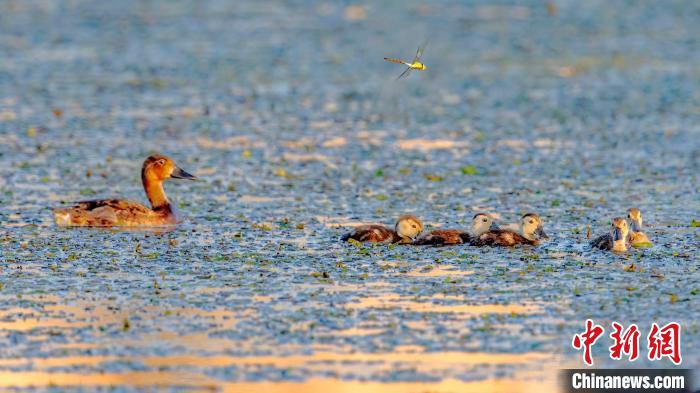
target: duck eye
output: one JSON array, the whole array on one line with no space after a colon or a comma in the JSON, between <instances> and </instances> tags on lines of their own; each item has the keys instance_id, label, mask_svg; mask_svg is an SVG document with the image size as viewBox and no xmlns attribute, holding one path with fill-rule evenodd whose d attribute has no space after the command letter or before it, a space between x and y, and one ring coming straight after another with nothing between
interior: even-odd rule
<instances>
[{"instance_id":1,"label":"duck eye","mask_svg":"<svg viewBox=\"0 0 700 393\"><path fill-rule=\"evenodd\" d=\"M487 219L485 218L482 220L485 224L487 221Z\"/></svg>"},{"instance_id":2,"label":"duck eye","mask_svg":"<svg viewBox=\"0 0 700 393\"><path fill-rule=\"evenodd\" d=\"M529 220L529 223L532 224L535 222L533 220Z\"/></svg>"},{"instance_id":3,"label":"duck eye","mask_svg":"<svg viewBox=\"0 0 700 393\"><path fill-rule=\"evenodd\" d=\"M161 159L157 161L157 164L161 166L165 165L165 160Z\"/></svg>"},{"instance_id":4,"label":"duck eye","mask_svg":"<svg viewBox=\"0 0 700 393\"><path fill-rule=\"evenodd\" d=\"M414 228L414 229L418 227L414 224L414 225L411 226Z\"/></svg>"}]
</instances>

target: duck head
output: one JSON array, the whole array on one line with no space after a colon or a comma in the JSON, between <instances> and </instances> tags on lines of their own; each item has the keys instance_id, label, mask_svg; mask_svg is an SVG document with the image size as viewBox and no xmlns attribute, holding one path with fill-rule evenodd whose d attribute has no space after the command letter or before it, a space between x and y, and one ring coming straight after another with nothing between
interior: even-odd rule
<instances>
[{"instance_id":1,"label":"duck head","mask_svg":"<svg viewBox=\"0 0 700 393\"><path fill-rule=\"evenodd\" d=\"M471 228L473 236L479 236L486 232L499 229L498 225L496 223L494 218L490 214L484 213L478 213L473 217L472 224L472 228Z\"/></svg>"},{"instance_id":2,"label":"duck head","mask_svg":"<svg viewBox=\"0 0 700 393\"><path fill-rule=\"evenodd\" d=\"M532 213L528 213L523 215L521 219L521 229L522 235L526 238L530 240L534 240L547 239L549 238L545 232L543 228L541 219L538 214Z\"/></svg>"},{"instance_id":3,"label":"duck head","mask_svg":"<svg viewBox=\"0 0 700 393\"><path fill-rule=\"evenodd\" d=\"M627 251L627 244L626 244L629 232L628 222L623 218L617 217L613 219L611 230L611 233L613 241L613 251Z\"/></svg>"},{"instance_id":4,"label":"duck head","mask_svg":"<svg viewBox=\"0 0 700 393\"><path fill-rule=\"evenodd\" d=\"M169 157L161 155L154 155L149 157L144 161L142 169L142 180L151 182L161 182L169 178L193 180L197 178L177 166Z\"/></svg>"},{"instance_id":5,"label":"duck head","mask_svg":"<svg viewBox=\"0 0 700 393\"><path fill-rule=\"evenodd\" d=\"M187 179L194 180L196 177L179 168L170 158L162 155L154 155L147 158L143 164L141 176L144 189L153 209L160 209L169 208L170 204L161 183L168 178Z\"/></svg>"},{"instance_id":6,"label":"duck head","mask_svg":"<svg viewBox=\"0 0 700 393\"><path fill-rule=\"evenodd\" d=\"M637 208L630 208L627 212L627 217L630 221L631 227L631 232L642 232L642 225L643 221L642 220L641 211Z\"/></svg>"},{"instance_id":7,"label":"duck head","mask_svg":"<svg viewBox=\"0 0 700 393\"><path fill-rule=\"evenodd\" d=\"M399 218L395 226L395 230L398 235L403 239L408 240L412 240L416 238L424 229L423 224L417 217L410 215L404 215Z\"/></svg>"}]
</instances>

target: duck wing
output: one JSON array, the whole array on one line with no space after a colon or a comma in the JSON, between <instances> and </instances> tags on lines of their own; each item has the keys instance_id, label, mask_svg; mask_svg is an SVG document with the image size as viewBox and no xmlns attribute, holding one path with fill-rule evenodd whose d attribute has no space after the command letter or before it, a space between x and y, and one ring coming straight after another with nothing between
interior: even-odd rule
<instances>
[{"instance_id":1,"label":"duck wing","mask_svg":"<svg viewBox=\"0 0 700 393\"><path fill-rule=\"evenodd\" d=\"M397 236L394 231L386 227L379 225L363 225L356 228L352 231L342 236L340 240L347 241L351 239L361 242L385 242L389 241L394 242Z\"/></svg>"},{"instance_id":2,"label":"duck wing","mask_svg":"<svg viewBox=\"0 0 700 393\"><path fill-rule=\"evenodd\" d=\"M604 234L597 237L590 242L590 244L592 247L604 250L608 250L612 249L613 245L613 240L612 235L608 233L609 234Z\"/></svg>"},{"instance_id":3,"label":"duck wing","mask_svg":"<svg viewBox=\"0 0 700 393\"><path fill-rule=\"evenodd\" d=\"M56 223L60 226L115 226L128 225L131 223L137 223L144 218L153 216L154 212L145 206L136 202L126 200L112 199L106 199L102 200L92 200L76 202L73 206L62 208L54 208L53 211Z\"/></svg>"}]
</instances>

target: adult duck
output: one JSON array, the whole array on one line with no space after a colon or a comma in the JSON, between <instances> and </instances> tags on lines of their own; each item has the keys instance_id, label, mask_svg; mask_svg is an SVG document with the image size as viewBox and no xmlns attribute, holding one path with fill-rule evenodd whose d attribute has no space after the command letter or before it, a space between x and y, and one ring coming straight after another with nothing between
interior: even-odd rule
<instances>
[{"instance_id":1,"label":"adult duck","mask_svg":"<svg viewBox=\"0 0 700 393\"><path fill-rule=\"evenodd\" d=\"M152 155L145 160L142 167L141 176L144 190L151 205L151 209L137 202L120 199L110 199L83 201L79 202L72 206L63 208L53 208L54 220L58 226L79 226L106 227L121 226L125 227L174 225L179 223L176 213L165 193L162 183L169 178L193 180L197 178L177 166L172 159L162 155Z\"/></svg>"}]
</instances>

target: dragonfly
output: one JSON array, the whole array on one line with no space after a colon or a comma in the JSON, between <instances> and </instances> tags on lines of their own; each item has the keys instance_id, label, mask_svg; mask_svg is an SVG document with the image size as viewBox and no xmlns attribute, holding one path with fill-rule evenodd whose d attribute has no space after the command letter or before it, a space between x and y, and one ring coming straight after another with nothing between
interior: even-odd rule
<instances>
[{"instance_id":1,"label":"dragonfly","mask_svg":"<svg viewBox=\"0 0 700 393\"><path fill-rule=\"evenodd\" d=\"M415 56L411 62L406 62L402 60L398 59L385 57L384 60L391 62L399 63L404 65L408 67L397 77L397 80L408 76L413 69L423 71L428 67L420 61L422 55L427 43L422 45L418 48Z\"/></svg>"}]
</instances>

